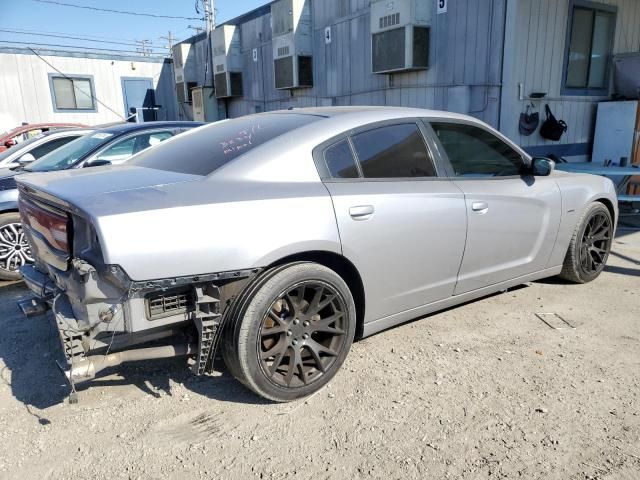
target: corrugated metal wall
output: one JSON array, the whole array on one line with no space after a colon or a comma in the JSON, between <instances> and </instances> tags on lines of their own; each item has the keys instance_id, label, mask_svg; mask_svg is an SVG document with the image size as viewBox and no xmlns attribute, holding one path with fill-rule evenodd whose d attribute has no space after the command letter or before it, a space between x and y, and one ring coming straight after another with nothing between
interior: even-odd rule
<instances>
[{"instance_id":1,"label":"corrugated metal wall","mask_svg":"<svg viewBox=\"0 0 640 480\"><path fill-rule=\"evenodd\" d=\"M270 14L242 23L241 34L245 67L243 73L244 96L227 100L228 114L233 117L255 112L291 107L330 105L391 105L441 109L450 109L459 103L460 88L470 90L469 113L494 125L498 124L505 7L505 0L450 0L447 14L436 15L436 1L431 2L431 27L430 70L388 75L371 74L371 43L369 0L317 0L312 2L314 47L313 55L314 71L314 88L289 91L275 91L271 42ZM324 37L325 27L331 27L332 42L326 45ZM257 61L253 60L253 48L258 50Z\"/></svg>"},{"instance_id":2,"label":"corrugated metal wall","mask_svg":"<svg viewBox=\"0 0 640 480\"><path fill-rule=\"evenodd\" d=\"M583 152L585 144L592 143L597 103L604 98L591 97L562 96L561 91L570 0L509 0L512 10L509 16L515 19L512 30L508 29L507 34L510 56L505 61L505 76L503 88L501 130L512 139L526 147L567 145L571 147L550 149L561 154L565 152L571 157L573 152ZM518 83L522 83L525 97L534 92L548 92L547 99L536 103L544 120L544 105L548 102L556 118L567 121L568 130L560 142L553 142L543 139L537 132L530 136L521 136L518 131L518 118L528 102L519 100ZM640 51L640 0L603 0L599 3L616 5L618 9L614 48L614 53ZM587 159L590 155L581 153L572 160ZM542 154L545 148L537 149Z\"/></svg>"}]
</instances>

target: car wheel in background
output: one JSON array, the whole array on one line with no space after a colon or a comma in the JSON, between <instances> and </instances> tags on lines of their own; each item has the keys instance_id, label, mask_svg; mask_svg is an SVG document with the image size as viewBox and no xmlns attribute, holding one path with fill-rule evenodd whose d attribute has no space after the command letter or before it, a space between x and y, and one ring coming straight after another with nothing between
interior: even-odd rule
<instances>
[{"instance_id":1,"label":"car wheel in background","mask_svg":"<svg viewBox=\"0 0 640 480\"><path fill-rule=\"evenodd\" d=\"M232 374L246 386L259 395L272 401L285 402L310 395L327 384L339 369L347 355L354 337L356 318L355 306L350 290L342 278L329 268L313 263L296 263L277 268L264 275L248 293L237 312L236 320L226 333L223 352L224 360Z\"/></svg>"},{"instance_id":2,"label":"car wheel in background","mask_svg":"<svg viewBox=\"0 0 640 480\"><path fill-rule=\"evenodd\" d=\"M601 202L595 202L588 206L578 223L567 252L560 277L567 280L578 283L588 283L598 277L605 267L611 247L614 228L610 212Z\"/></svg>"},{"instance_id":3,"label":"car wheel in background","mask_svg":"<svg viewBox=\"0 0 640 480\"><path fill-rule=\"evenodd\" d=\"M21 266L33 262L31 251L23 231L19 214L15 211L10 213L0 214L0 280L21 280L21 275L19 271Z\"/></svg>"}]
</instances>

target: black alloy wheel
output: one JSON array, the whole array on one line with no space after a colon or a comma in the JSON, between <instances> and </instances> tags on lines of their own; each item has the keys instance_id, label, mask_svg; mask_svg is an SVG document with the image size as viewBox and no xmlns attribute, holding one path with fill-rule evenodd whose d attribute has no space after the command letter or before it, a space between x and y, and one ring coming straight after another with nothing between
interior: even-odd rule
<instances>
[{"instance_id":1,"label":"black alloy wheel","mask_svg":"<svg viewBox=\"0 0 640 480\"><path fill-rule=\"evenodd\" d=\"M229 325L225 327L222 354L229 371L242 383L257 394L272 401L285 402L304 397L316 392L333 378L346 358L355 334L356 316L355 304L350 289L343 279L332 269L313 262L297 262L276 267L264 272L249 285L233 306Z\"/></svg>"},{"instance_id":2,"label":"black alloy wheel","mask_svg":"<svg viewBox=\"0 0 640 480\"><path fill-rule=\"evenodd\" d=\"M264 374L277 385L288 387L296 387L310 384L318 380L332 366L346 342L346 323L347 309L345 301L337 289L327 283L316 281L303 281L282 292L269 308L263 318L260 331L259 354Z\"/></svg>"},{"instance_id":3,"label":"black alloy wheel","mask_svg":"<svg viewBox=\"0 0 640 480\"><path fill-rule=\"evenodd\" d=\"M578 221L567 251L560 276L563 279L578 283L588 283L598 277L605 267L612 244L614 227L611 213L605 205L600 202L594 202L586 207L581 217Z\"/></svg>"},{"instance_id":4,"label":"black alloy wheel","mask_svg":"<svg viewBox=\"0 0 640 480\"><path fill-rule=\"evenodd\" d=\"M612 228L609 216L602 212L597 212L589 218L583 233L580 244L579 253L580 269L587 275L593 275L599 273L604 267L611 245Z\"/></svg>"}]
</instances>

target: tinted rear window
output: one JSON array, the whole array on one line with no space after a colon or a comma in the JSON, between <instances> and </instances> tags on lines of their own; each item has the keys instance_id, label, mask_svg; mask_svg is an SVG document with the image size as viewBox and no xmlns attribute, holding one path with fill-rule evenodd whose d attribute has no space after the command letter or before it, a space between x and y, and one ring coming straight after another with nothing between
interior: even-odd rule
<instances>
[{"instance_id":1,"label":"tinted rear window","mask_svg":"<svg viewBox=\"0 0 640 480\"><path fill-rule=\"evenodd\" d=\"M181 173L206 176L243 154L279 136L318 120L323 117L290 113L292 114L266 114L252 115L222 122L200 128L187 134L178 136L159 147L140 153L127 164L150 168Z\"/></svg>"}]
</instances>

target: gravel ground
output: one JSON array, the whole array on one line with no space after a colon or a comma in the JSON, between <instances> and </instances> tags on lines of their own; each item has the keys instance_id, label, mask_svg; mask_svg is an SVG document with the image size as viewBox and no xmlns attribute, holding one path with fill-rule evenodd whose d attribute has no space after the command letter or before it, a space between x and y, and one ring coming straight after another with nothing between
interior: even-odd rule
<instances>
[{"instance_id":1,"label":"gravel ground","mask_svg":"<svg viewBox=\"0 0 640 480\"><path fill-rule=\"evenodd\" d=\"M29 294L21 284L0 285L0 479L124 478L317 478L417 478L638 479L640 473L640 231L620 230L605 274L589 285L570 285L554 280L536 282L401 326L355 344L341 372L327 387L305 401L281 405L263 402L239 385L226 373L199 378L190 376L182 360L147 362L111 371L80 391L80 404L70 405L64 401L67 389L52 359L61 354L48 317L22 318L14 301ZM551 329L534 315L540 312L556 312L576 328Z\"/></svg>"}]
</instances>

